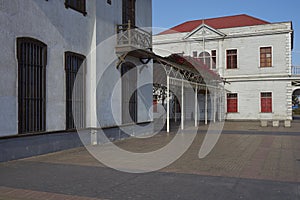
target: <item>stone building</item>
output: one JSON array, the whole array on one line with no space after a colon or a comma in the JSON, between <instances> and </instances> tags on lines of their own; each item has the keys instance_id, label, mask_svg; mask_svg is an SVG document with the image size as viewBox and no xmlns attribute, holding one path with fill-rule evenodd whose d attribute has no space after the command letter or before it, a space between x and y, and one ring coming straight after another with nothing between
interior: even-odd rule
<instances>
[{"instance_id":1,"label":"stone building","mask_svg":"<svg viewBox=\"0 0 300 200\"><path fill-rule=\"evenodd\" d=\"M133 0L38 0L11 0L0 2L1 49L0 60L0 111L0 137L2 137L1 154L0 160L4 160L49 152L79 145L76 134L75 129L84 129L105 128L126 125L135 122L140 123L152 121L149 109L152 105L152 86L138 87L145 81L152 82L152 60L150 59L143 63L139 54L125 56L127 50L140 48L149 51L152 46L151 33L152 19L152 0L146 0L139 1ZM124 74L131 70L129 79ZM119 84L120 76L126 77ZM131 89L134 95L128 95ZM22 137L25 135L32 135L32 137ZM136 87L139 91L133 91ZM18 148L14 147L18 143Z\"/></svg>"},{"instance_id":2,"label":"stone building","mask_svg":"<svg viewBox=\"0 0 300 200\"><path fill-rule=\"evenodd\" d=\"M226 81L225 88L227 90L226 99L226 120L261 120L264 126L266 121L272 121L274 126L278 126L280 121L284 122L285 126L289 126L292 119L292 95L293 91L292 84L294 80L292 76L292 59L291 52L293 48L293 31L292 22L286 22L272 23L243 14L243 15L230 16L210 19L189 21L162 32L153 37L153 42L154 52L163 56L168 56L169 54L178 53L198 58L209 67L216 72Z\"/></svg>"}]
</instances>

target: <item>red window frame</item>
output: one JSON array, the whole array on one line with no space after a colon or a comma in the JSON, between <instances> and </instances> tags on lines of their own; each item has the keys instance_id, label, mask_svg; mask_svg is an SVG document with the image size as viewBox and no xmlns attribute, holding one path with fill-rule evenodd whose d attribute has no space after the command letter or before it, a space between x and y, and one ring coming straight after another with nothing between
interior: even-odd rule
<instances>
[{"instance_id":1,"label":"red window frame","mask_svg":"<svg viewBox=\"0 0 300 200\"><path fill-rule=\"evenodd\" d=\"M227 96L227 112L230 113L237 113L238 111L238 94L236 93L228 93Z\"/></svg>"},{"instance_id":2,"label":"red window frame","mask_svg":"<svg viewBox=\"0 0 300 200\"><path fill-rule=\"evenodd\" d=\"M271 113L272 111L272 93L270 92L262 92L261 95L261 112L264 113Z\"/></svg>"}]
</instances>

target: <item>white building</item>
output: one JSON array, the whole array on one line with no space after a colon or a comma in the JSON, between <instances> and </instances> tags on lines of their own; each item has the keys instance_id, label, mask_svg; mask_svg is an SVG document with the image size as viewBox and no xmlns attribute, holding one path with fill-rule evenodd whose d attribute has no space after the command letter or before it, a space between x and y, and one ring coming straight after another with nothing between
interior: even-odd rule
<instances>
[{"instance_id":1,"label":"white building","mask_svg":"<svg viewBox=\"0 0 300 200\"><path fill-rule=\"evenodd\" d=\"M199 58L214 71L218 72L223 79L228 83L225 87L227 91L226 110L228 120L251 120L272 121L274 126L278 126L280 120L285 122L285 126L289 126L292 119L292 79L290 78L292 73L292 60L291 53L293 46L293 31L292 22L271 23L246 15L237 15L210 19L190 21L181 24L154 36L153 41L154 52L165 57L173 53L180 53Z\"/></svg>"},{"instance_id":2,"label":"white building","mask_svg":"<svg viewBox=\"0 0 300 200\"><path fill-rule=\"evenodd\" d=\"M145 81L152 82L152 60L145 64L141 62L139 55L123 56L129 48L141 48L147 50L152 47L151 40L151 29L138 29L152 26L152 0L87 0L11 0L1 1L0 8L1 43L0 64L0 137L12 138L16 135L48 135L48 141L44 145L47 150L43 151L44 148L37 136L33 142L20 142L19 151L29 152L31 147L40 145L34 153L38 154L53 150L59 150L63 145L55 148L55 145L68 140L71 134L65 135L60 133L72 131L76 128L84 128L115 127L136 122L140 123L152 121L148 111L152 104L152 86L138 88L139 84ZM7 153L9 148L14 145L9 141L5 143L2 139L2 150ZM119 83L120 77L132 68L129 81L125 78ZM71 98L76 75L78 80L74 98ZM139 88L134 94L132 98L128 91ZM4 153L0 155L0 160L11 159L4 157ZM75 106L74 121L72 114L72 105ZM22 137L16 137L13 141L22 140ZM130 33L130 37L123 37ZM54 137L51 133L57 133Z\"/></svg>"}]
</instances>

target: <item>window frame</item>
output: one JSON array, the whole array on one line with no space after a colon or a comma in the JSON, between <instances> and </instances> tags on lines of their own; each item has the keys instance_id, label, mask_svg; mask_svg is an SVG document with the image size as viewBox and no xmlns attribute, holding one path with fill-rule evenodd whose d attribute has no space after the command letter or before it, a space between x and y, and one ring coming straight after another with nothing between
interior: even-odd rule
<instances>
[{"instance_id":1,"label":"window frame","mask_svg":"<svg viewBox=\"0 0 300 200\"><path fill-rule=\"evenodd\" d=\"M131 28L136 26L137 15L136 6L136 0L122 0L122 24L128 24L129 20L130 20Z\"/></svg>"},{"instance_id":2,"label":"window frame","mask_svg":"<svg viewBox=\"0 0 300 200\"><path fill-rule=\"evenodd\" d=\"M274 109L273 102L273 92L268 91L266 92L260 92L260 112L263 113L273 113L273 107ZM264 106L262 105L267 104L267 103L268 102L263 103L263 100L266 100L267 101L268 99L272 101L269 102L269 106ZM271 95L267 97L263 97L263 94L269 94ZM270 107L270 111L269 109Z\"/></svg>"},{"instance_id":3,"label":"window frame","mask_svg":"<svg viewBox=\"0 0 300 200\"><path fill-rule=\"evenodd\" d=\"M194 51L193 50L192 55L194 58L198 58L198 51Z\"/></svg>"},{"instance_id":4,"label":"window frame","mask_svg":"<svg viewBox=\"0 0 300 200\"><path fill-rule=\"evenodd\" d=\"M83 14L85 16L87 15L86 6L86 0L65 0L65 8L68 9L70 8L78 12ZM83 4L83 8L79 8L71 3L73 1L80 1L84 2L81 4Z\"/></svg>"},{"instance_id":5,"label":"window frame","mask_svg":"<svg viewBox=\"0 0 300 200\"><path fill-rule=\"evenodd\" d=\"M211 68L211 54L207 51L206 50L201 52L200 52L198 56L198 59L201 60L203 64L204 64L208 67ZM203 62L204 61L204 57L206 62L207 61L210 63L208 64L207 64ZM203 56L205 54L208 56Z\"/></svg>"},{"instance_id":6,"label":"window frame","mask_svg":"<svg viewBox=\"0 0 300 200\"><path fill-rule=\"evenodd\" d=\"M259 56L258 54L259 58L259 68L272 68L273 66L273 46L269 45L270 46L260 46L259 49ZM271 65L269 66L262 66L262 60L261 56L262 54L261 52L262 48L271 48Z\"/></svg>"},{"instance_id":7,"label":"window frame","mask_svg":"<svg viewBox=\"0 0 300 200\"><path fill-rule=\"evenodd\" d=\"M213 49L212 51L211 49L211 69L216 70L217 68L217 50ZM213 51L215 54L216 55L213 55ZM215 62L214 60L215 58Z\"/></svg>"},{"instance_id":8,"label":"window frame","mask_svg":"<svg viewBox=\"0 0 300 200\"><path fill-rule=\"evenodd\" d=\"M41 41L34 38L26 37L20 37L16 39L16 45L18 69L18 133L21 134L46 132L47 114L46 115L47 109L46 105L47 97L46 93L47 93L46 87L47 81L46 66L47 68L47 56L48 48L46 44Z\"/></svg>"},{"instance_id":9,"label":"window frame","mask_svg":"<svg viewBox=\"0 0 300 200\"><path fill-rule=\"evenodd\" d=\"M86 126L86 114L85 110L86 102L86 74L86 68L87 64L86 62L86 58L84 55L69 51L65 51L67 52L64 52L64 59L65 79L65 104L66 108L65 113L65 126L66 130L73 130L76 128L85 128ZM69 104L67 104L71 102L73 103L72 98L73 93L73 89L75 82L73 84L71 91L70 90L68 83L68 75L72 75L73 72L74 74L74 69L68 69L68 62L67 64L68 57L75 57L82 60L82 63L83 67L81 70L80 66L77 72L76 71L76 76L80 69L83 77L82 96L82 101L81 101L83 105L82 112L82 124L79 124L84 127L76 127L75 125L72 106L74 105L72 104L71 105L71 110L68 108ZM69 112L71 112L71 119L68 117L70 114ZM70 94L71 96L69 97L69 92L71 92ZM77 98L76 101L78 102Z\"/></svg>"},{"instance_id":10,"label":"window frame","mask_svg":"<svg viewBox=\"0 0 300 200\"><path fill-rule=\"evenodd\" d=\"M239 97L238 93L227 93L226 96L226 100L227 106L226 104L227 113L238 113L239 110L238 105L239 107L239 103L238 99ZM234 107L230 104L230 101L228 100L233 100L237 101L234 103L236 104L235 109L230 108L230 107ZM229 95L236 95L236 97L229 97Z\"/></svg>"},{"instance_id":11,"label":"window frame","mask_svg":"<svg viewBox=\"0 0 300 200\"><path fill-rule=\"evenodd\" d=\"M234 69L238 69L239 68L238 53L238 49L237 48L233 48L231 49L227 49L225 50L226 56L225 55L226 63L226 69ZM230 67L230 68L228 66L228 60L229 54L228 56L228 51L236 51L236 55L235 53L236 59L236 67L234 68ZM231 55L229 56L233 56L235 55Z\"/></svg>"}]
</instances>

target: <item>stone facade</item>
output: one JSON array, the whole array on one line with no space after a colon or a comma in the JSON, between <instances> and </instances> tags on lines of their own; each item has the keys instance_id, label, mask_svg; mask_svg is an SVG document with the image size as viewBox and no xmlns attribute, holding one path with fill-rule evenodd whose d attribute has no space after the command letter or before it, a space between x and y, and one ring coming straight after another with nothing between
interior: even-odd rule
<instances>
[{"instance_id":1,"label":"stone facade","mask_svg":"<svg viewBox=\"0 0 300 200\"><path fill-rule=\"evenodd\" d=\"M121 98L120 85L116 85L115 94L112 100L102 96L97 95L97 93L110 94L110 82L106 82L106 87L101 87L96 93L97 81L97 75L101 76L104 69L111 64L110 78L112 82L120 78L120 71L116 66L118 59L115 50L117 41L115 38L111 39L116 33L116 24L122 24L122 0L114 0L110 5L107 1L89 0L86 1L86 16L70 8L66 9L64 0L53 0L49 1L41 0L11 0L9 1L1 1L0 8L1 43L0 64L0 108L1 112L0 117L0 136L6 136L18 134L18 69L16 43L17 38L22 37L29 37L41 41L47 45L46 88L46 132L62 130L66 130L66 91L65 86L66 82L64 65L65 63L64 52L69 51L77 53L85 56L87 61L86 64L86 127L99 127L98 120L102 126L113 126L121 124ZM136 26L141 27L152 27L152 0L144 0L135 2L136 16ZM145 70L139 70L138 76L138 80L152 79L152 62L149 62ZM139 104L138 109L138 122L150 121L148 111L146 107ZM140 92L151 97L148 102L143 104L150 107L152 103L152 88L143 88ZM127 57L126 60L136 64L138 70L143 66L137 57ZM117 113L114 113L115 119L111 118L112 108L117 108ZM137 101L141 101L139 97Z\"/></svg>"},{"instance_id":2,"label":"stone facade","mask_svg":"<svg viewBox=\"0 0 300 200\"><path fill-rule=\"evenodd\" d=\"M293 36L292 22L268 23L248 26L232 27L220 29L216 29L204 23L190 32L176 32L165 34L158 34L154 36L154 51L162 56L166 56L172 53L184 53L184 55L196 56L198 57L200 53L205 51L211 54L211 50L216 50L216 70L226 82L225 87L229 93L237 93L238 97L237 103L238 105L237 112L233 113L227 112L227 119L232 120L292 120L292 105L291 100L292 96L291 79L292 60L291 56ZM272 51L272 67L260 67L260 47L271 47ZM261 113L261 101L260 92L272 92L272 112L266 113ZM227 64L226 51L232 49L237 50L237 69L227 69Z\"/></svg>"}]
</instances>

